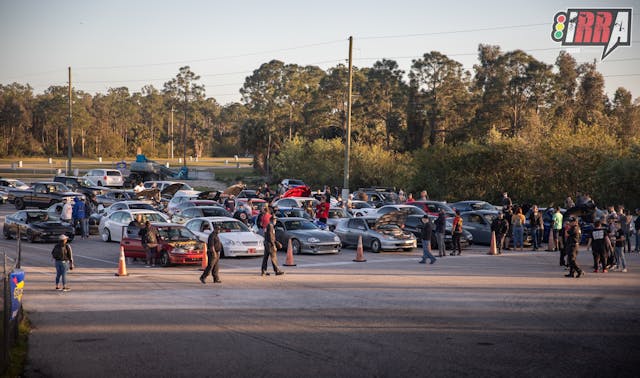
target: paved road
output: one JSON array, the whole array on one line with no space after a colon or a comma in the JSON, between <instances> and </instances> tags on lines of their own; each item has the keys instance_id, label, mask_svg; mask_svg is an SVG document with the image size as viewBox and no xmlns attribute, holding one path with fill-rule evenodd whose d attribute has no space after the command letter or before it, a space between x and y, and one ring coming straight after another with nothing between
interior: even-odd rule
<instances>
[{"instance_id":1,"label":"paved road","mask_svg":"<svg viewBox=\"0 0 640 378\"><path fill-rule=\"evenodd\" d=\"M96 235L90 240L73 242L77 265L70 278L73 291L65 293L54 291L54 269L48 256L52 245L24 243L23 267L28 274L23 303L34 326L30 339L28 377L176 376L271 377L331 376L350 377L491 376L639 376L640 365L636 362L640 347L639 255L629 256L630 273L589 274L581 279L564 278L555 254L546 252L519 252L497 257L485 255L486 248L478 247L467 250L463 256L442 258L434 265L417 264L420 252L372 254L366 251L367 263L354 263L355 251L346 249L341 255L296 256L297 267L288 267L286 276L259 277L259 259L222 259L222 284L200 284L198 267L146 268L140 264L128 264L129 277L115 277L118 244L101 242ZM589 266L590 256L584 251L579 258L583 266ZM1 241L0 247L10 251L16 241Z\"/></svg>"}]
</instances>

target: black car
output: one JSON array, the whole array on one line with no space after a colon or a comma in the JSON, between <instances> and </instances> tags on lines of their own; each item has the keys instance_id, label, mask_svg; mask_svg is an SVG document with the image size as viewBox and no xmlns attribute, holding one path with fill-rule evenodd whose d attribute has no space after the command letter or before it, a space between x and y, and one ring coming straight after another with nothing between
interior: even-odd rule
<instances>
[{"instance_id":1,"label":"black car","mask_svg":"<svg viewBox=\"0 0 640 378\"><path fill-rule=\"evenodd\" d=\"M416 215L407 215L404 225L404 230L412 233L415 235L419 245L421 245L421 234L424 224L422 221L422 216ZM445 234L445 246L447 250L452 248L452 219L447 219ZM460 239L461 245L463 247L467 247L473 243L473 235L468 231L463 229L463 232ZM431 240L431 245L432 249L437 249L437 239L435 233L435 223L434 225ZM433 224L437 217L429 215L429 216Z\"/></svg>"},{"instance_id":2,"label":"black car","mask_svg":"<svg viewBox=\"0 0 640 378\"><path fill-rule=\"evenodd\" d=\"M106 208L117 202L129 200L133 200L138 199L136 195L132 190L127 190L111 189L101 194L96 196L96 202Z\"/></svg>"},{"instance_id":3,"label":"black car","mask_svg":"<svg viewBox=\"0 0 640 378\"><path fill-rule=\"evenodd\" d=\"M92 198L96 196L100 195L109 190L108 188L97 186L91 181L84 177L70 176L56 176L53 181L61 183L73 191L78 192L84 194L88 198Z\"/></svg>"},{"instance_id":4,"label":"black car","mask_svg":"<svg viewBox=\"0 0 640 378\"><path fill-rule=\"evenodd\" d=\"M20 237L28 240L31 242L41 241L46 242L55 242L59 240L59 236L63 234L69 238L69 242L73 240L75 233L72 225L62 221L57 217L51 214L46 210L22 210L10 215L7 215L4 223L3 232L6 239L16 238L20 232Z\"/></svg>"}]
</instances>

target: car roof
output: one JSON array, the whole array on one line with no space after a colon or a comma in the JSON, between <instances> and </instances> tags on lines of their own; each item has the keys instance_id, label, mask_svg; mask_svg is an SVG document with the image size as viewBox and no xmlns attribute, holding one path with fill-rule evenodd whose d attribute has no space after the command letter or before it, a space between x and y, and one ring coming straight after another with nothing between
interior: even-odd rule
<instances>
[{"instance_id":1,"label":"car roof","mask_svg":"<svg viewBox=\"0 0 640 378\"><path fill-rule=\"evenodd\" d=\"M461 215L465 214L469 214L473 213L485 215L488 214L494 215L499 213L499 211L495 210L490 210L483 209L479 210L474 210L461 212Z\"/></svg>"},{"instance_id":2,"label":"car roof","mask_svg":"<svg viewBox=\"0 0 640 378\"><path fill-rule=\"evenodd\" d=\"M240 222L239 220L234 218L222 216L214 216L212 217L198 217L190 219L189 222L196 220L205 220L213 222L220 221L235 221Z\"/></svg>"}]
</instances>

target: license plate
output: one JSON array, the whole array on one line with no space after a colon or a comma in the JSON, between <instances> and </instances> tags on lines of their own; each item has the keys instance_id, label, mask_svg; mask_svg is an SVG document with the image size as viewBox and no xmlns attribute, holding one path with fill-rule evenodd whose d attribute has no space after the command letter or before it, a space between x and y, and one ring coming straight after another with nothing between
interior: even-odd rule
<instances>
[{"instance_id":1,"label":"license plate","mask_svg":"<svg viewBox=\"0 0 640 378\"><path fill-rule=\"evenodd\" d=\"M249 248L248 251L248 253L253 254L251 253L256 253L256 249L254 248Z\"/></svg>"}]
</instances>

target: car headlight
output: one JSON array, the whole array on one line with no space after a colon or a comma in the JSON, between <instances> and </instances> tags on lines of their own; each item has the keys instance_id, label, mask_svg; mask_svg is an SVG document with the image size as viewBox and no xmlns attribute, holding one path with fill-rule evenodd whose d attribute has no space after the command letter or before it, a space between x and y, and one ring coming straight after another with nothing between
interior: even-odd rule
<instances>
[{"instance_id":1,"label":"car headlight","mask_svg":"<svg viewBox=\"0 0 640 378\"><path fill-rule=\"evenodd\" d=\"M337 236L338 235L334 236L334 242L339 242L341 241L339 237Z\"/></svg>"},{"instance_id":2,"label":"car headlight","mask_svg":"<svg viewBox=\"0 0 640 378\"><path fill-rule=\"evenodd\" d=\"M320 242L319 238L311 237L306 240L310 243L316 243Z\"/></svg>"},{"instance_id":3,"label":"car headlight","mask_svg":"<svg viewBox=\"0 0 640 378\"><path fill-rule=\"evenodd\" d=\"M184 248L176 247L177 248L173 248L172 253L177 254L182 254L186 253L186 252Z\"/></svg>"},{"instance_id":4,"label":"car headlight","mask_svg":"<svg viewBox=\"0 0 640 378\"><path fill-rule=\"evenodd\" d=\"M241 245L241 242L239 242L229 239L226 240L221 243L223 244L233 246L237 245Z\"/></svg>"}]
</instances>

